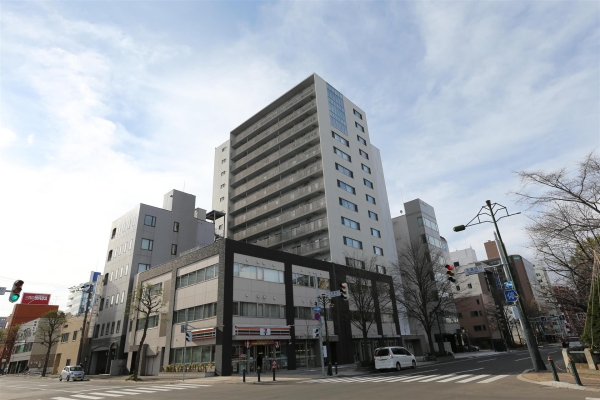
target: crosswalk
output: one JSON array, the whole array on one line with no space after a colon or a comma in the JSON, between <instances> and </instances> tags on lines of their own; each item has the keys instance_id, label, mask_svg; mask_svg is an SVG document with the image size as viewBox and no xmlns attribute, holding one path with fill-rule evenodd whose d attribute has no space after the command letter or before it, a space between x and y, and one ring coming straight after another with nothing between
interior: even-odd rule
<instances>
[{"instance_id":1,"label":"crosswalk","mask_svg":"<svg viewBox=\"0 0 600 400\"><path fill-rule=\"evenodd\" d=\"M305 384L332 383L406 383L410 382L421 383L435 382L440 383L447 383L449 382L462 384L463 383L476 383L485 384L497 381L510 375L468 374L447 374L445 375L431 374L429 375L418 375L400 376L396 375L384 376L365 376L342 378L316 379L300 382Z\"/></svg>"},{"instance_id":2,"label":"crosswalk","mask_svg":"<svg viewBox=\"0 0 600 400\"><path fill-rule=\"evenodd\" d=\"M51 400L91 400L110 399L120 397L142 395L146 394L159 393L197 388L213 386L211 385L189 384L182 384L170 385L134 386L136 387L109 387L106 389L93 389L89 391L81 391L74 394L70 394L66 396L56 397L52 397Z\"/></svg>"}]
</instances>

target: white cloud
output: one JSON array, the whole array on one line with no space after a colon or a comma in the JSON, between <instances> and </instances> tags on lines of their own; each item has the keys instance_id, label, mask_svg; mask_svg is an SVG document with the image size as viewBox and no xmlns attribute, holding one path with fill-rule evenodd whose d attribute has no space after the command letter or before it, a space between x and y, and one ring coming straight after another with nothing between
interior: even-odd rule
<instances>
[{"instance_id":1,"label":"white cloud","mask_svg":"<svg viewBox=\"0 0 600 400\"><path fill-rule=\"evenodd\" d=\"M17 140L17 136L14 132L9 129L5 127L0 126L0 149L4 148L9 146L9 145Z\"/></svg>"}]
</instances>

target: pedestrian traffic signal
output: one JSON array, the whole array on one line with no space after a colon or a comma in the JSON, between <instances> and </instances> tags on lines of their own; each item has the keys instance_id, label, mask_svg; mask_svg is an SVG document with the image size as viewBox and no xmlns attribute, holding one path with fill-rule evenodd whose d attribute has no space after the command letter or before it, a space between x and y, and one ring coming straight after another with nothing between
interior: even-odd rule
<instances>
[{"instance_id":1,"label":"pedestrian traffic signal","mask_svg":"<svg viewBox=\"0 0 600 400\"><path fill-rule=\"evenodd\" d=\"M446 265L445 268L447 269L448 281L453 282L451 283L456 283L456 279L454 277L455 274L453 270L454 269L453 266L449 265Z\"/></svg>"},{"instance_id":2,"label":"pedestrian traffic signal","mask_svg":"<svg viewBox=\"0 0 600 400\"><path fill-rule=\"evenodd\" d=\"M341 283L340 286L340 290L342 299L348 301L349 297L349 293L348 284L346 283Z\"/></svg>"},{"instance_id":3,"label":"pedestrian traffic signal","mask_svg":"<svg viewBox=\"0 0 600 400\"><path fill-rule=\"evenodd\" d=\"M314 329L313 327L313 338L319 338L320 334L320 329L319 327L315 327Z\"/></svg>"},{"instance_id":4,"label":"pedestrian traffic signal","mask_svg":"<svg viewBox=\"0 0 600 400\"><path fill-rule=\"evenodd\" d=\"M186 331L186 341L188 342L192 342L192 332L190 331Z\"/></svg>"},{"instance_id":5,"label":"pedestrian traffic signal","mask_svg":"<svg viewBox=\"0 0 600 400\"><path fill-rule=\"evenodd\" d=\"M22 286L25 282L21 280L18 280L14 282L12 289L9 296L9 302L14 303L19 300L21 292L22 292Z\"/></svg>"}]
</instances>

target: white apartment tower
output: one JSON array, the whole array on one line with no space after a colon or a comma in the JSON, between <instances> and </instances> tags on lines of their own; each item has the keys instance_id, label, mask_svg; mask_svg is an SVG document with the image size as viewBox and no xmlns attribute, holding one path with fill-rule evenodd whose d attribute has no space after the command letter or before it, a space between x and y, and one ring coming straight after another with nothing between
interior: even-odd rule
<instances>
[{"instance_id":1,"label":"white apartment tower","mask_svg":"<svg viewBox=\"0 0 600 400\"><path fill-rule=\"evenodd\" d=\"M369 259L374 256L380 272L384 272L387 265L397 259L386 189L379 150L371 142L366 112L317 75L313 74L233 130L226 142L215 149L213 209L222 211L227 215L215 223L218 234L235 240L337 263L351 265L356 264L356 259Z\"/></svg>"}]
</instances>

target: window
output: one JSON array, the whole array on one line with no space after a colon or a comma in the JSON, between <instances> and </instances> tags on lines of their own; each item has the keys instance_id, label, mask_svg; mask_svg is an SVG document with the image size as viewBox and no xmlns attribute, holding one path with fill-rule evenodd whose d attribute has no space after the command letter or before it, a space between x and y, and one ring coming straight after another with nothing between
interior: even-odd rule
<instances>
[{"instance_id":1,"label":"window","mask_svg":"<svg viewBox=\"0 0 600 400\"><path fill-rule=\"evenodd\" d=\"M358 135L357 136L357 140L362 144L366 146L367 144L365 139Z\"/></svg>"},{"instance_id":2,"label":"window","mask_svg":"<svg viewBox=\"0 0 600 400\"><path fill-rule=\"evenodd\" d=\"M315 277L311 275L307 275L303 274L293 273L292 276L292 284L298 286L311 287L315 288L315 281L314 279Z\"/></svg>"},{"instance_id":3,"label":"window","mask_svg":"<svg viewBox=\"0 0 600 400\"><path fill-rule=\"evenodd\" d=\"M361 164L362 170L370 174L371 174L371 169L367 166L365 164Z\"/></svg>"},{"instance_id":4,"label":"window","mask_svg":"<svg viewBox=\"0 0 600 400\"><path fill-rule=\"evenodd\" d=\"M220 200L220 202L223 202L225 199L225 197L221 197Z\"/></svg>"},{"instance_id":5,"label":"window","mask_svg":"<svg viewBox=\"0 0 600 400\"><path fill-rule=\"evenodd\" d=\"M156 223L156 217L149 215L145 215L144 221L144 225L154 227Z\"/></svg>"},{"instance_id":6,"label":"window","mask_svg":"<svg viewBox=\"0 0 600 400\"><path fill-rule=\"evenodd\" d=\"M225 158L226 159L222 159L222 164L226 163L227 159Z\"/></svg>"},{"instance_id":7,"label":"window","mask_svg":"<svg viewBox=\"0 0 600 400\"><path fill-rule=\"evenodd\" d=\"M122 320L117 321L116 330L116 332L114 333L119 334L120 331L121 321Z\"/></svg>"},{"instance_id":8,"label":"window","mask_svg":"<svg viewBox=\"0 0 600 400\"><path fill-rule=\"evenodd\" d=\"M469 289L472 289L472 284L469 283L468 286Z\"/></svg>"},{"instance_id":9,"label":"window","mask_svg":"<svg viewBox=\"0 0 600 400\"><path fill-rule=\"evenodd\" d=\"M113 253L113 250L110 250L108 254L107 261L111 261Z\"/></svg>"},{"instance_id":10,"label":"window","mask_svg":"<svg viewBox=\"0 0 600 400\"><path fill-rule=\"evenodd\" d=\"M364 158L369 159L369 158L368 154L364 151L363 150L359 150L359 154L364 157Z\"/></svg>"},{"instance_id":11,"label":"window","mask_svg":"<svg viewBox=\"0 0 600 400\"><path fill-rule=\"evenodd\" d=\"M177 277L176 288L181 288L206 281L207 280L215 278L218 278L219 270L219 264L214 264L203 268Z\"/></svg>"},{"instance_id":12,"label":"window","mask_svg":"<svg viewBox=\"0 0 600 400\"><path fill-rule=\"evenodd\" d=\"M224 152L227 148L227 146L226 146L222 148L222 152Z\"/></svg>"},{"instance_id":13,"label":"window","mask_svg":"<svg viewBox=\"0 0 600 400\"><path fill-rule=\"evenodd\" d=\"M351 156L346 153L335 147L333 147L334 151L334 153L342 158L347 161L351 162Z\"/></svg>"},{"instance_id":14,"label":"window","mask_svg":"<svg viewBox=\"0 0 600 400\"><path fill-rule=\"evenodd\" d=\"M373 246L374 253L377 255L383 256L384 255L383 253L383 249L379 247L375 246Z\"/></svg>"},{"instance_id":15,"label":"window","mask_svg":"<svg viewBox=\"0 0 600 400\"><path fill-rule=\"evenodd\" d=\"M141 247L142 249L152 251L153 245L153 240L147 239L142 239L141 243Z\"/></svg>"},{"instance_id":16,"label":"window","mask_svg":"<svg viewBox=\"0 0 600 400\"><path fill-rule=\"evenodd\" d=\"M353 111L354 115L358 117L358 118L362 120L363 119L362 114L355 109L353 109Z\"/></svg>"},{"instance_id":17,"label":"window","mask_svg":"<svg viewBox=\"0 0 600 400\"><path fill-rule=\"evenodd\" d=\"M111 239L114 239L116 235L116 228L113 228L112 232Z\"/></svg>"},{"instance_id":18,"label":"window","mask_svg":"<svg viewBox=\"0 0 600 400\"><path fill-rule=\"evenodd\" d=\"M145 264L142 263L138 264L138 273L140 273L149 269L150 269L150 264Z\"/></svg>"},{"instance_id":19,"label":"window","mask_svg":"<svg viewBox=\"0 0 600 400\"><path fill-rule=\"evenodd\" d=\"M487 329L485 325L478 325L474 326L474 331L486 331Z\"/></svg>"},{"instance_id":20,"label":"window","mask_svg":"<svg viewBox=\"0 0 600 400\"><path fill-rule=\"evenodd\" d=\"M173 229L174 232L178 232L179 230L179 222L174 222Z\"/></svg>"},{"instance_id":21,"label":"window","mask_svg":"<svg viewBox=\"0 0 600 400\"><path fill-rule=\"evenodd\" d=\"M113 279L113 272L112 270L109 277L109 281L112 281Z\"/></svg>"},{"instance_id":22,"label":"window","mask_svg":"<svg viewBox=\"0 0 600 400\"><path fill-rule=\"evenodd\" d=\"M348 133L347 129L343 98L340 92L335 89L331 85L327 84L328 101L329 105L330 115L330 122L332 126L333 126L345 134Z\"/></svg>"},{"instance_id":23,"label":"window","mask_svg":"<svg viewBox=\"0 0 600 400\"><path fill-rule=\"evenodd\" d=\"M176 255L177 253L177 244L172 244L171 249L171 255Z\"/></svg>"},{"instance_id":24,"label":"window","mask_svg":"<svg viewBox=\"0 0 600 400\"><path fill-rule=\"evenodd\" d=\"M355 124L356 128L357 128L362 132L364 132L364 127L357 122L355 122Z\"/></svg>"},{"instance_id":25,"label":"window","mask_svg":"<svg viewBox=\"0 0 600 400\"><path fill-rule=\"evenodd\" d=\"M366 200L370 203L372 204L376 204L375 198L367 194L366 196Z\"/></svg>"},{"instance_id":26,"label":"window","mask_svg":"<svg viewBox=\"0 0 600 400\"><path fill-rule=\"evenodd\" d=\"M422 242L424 243L428 243L432 245L442 249L445 250L447 249L446 245L440 240L434 237L429 235L423 234L422 236L421 234Z\"/></svg>"},{"instance_id":27,"label":"window","mask_svg":"<svg viewBox=\"0 0 600 400\"><path fill-rule=\"evenodd\" d=\"M355 194L355 188L343 182L338 180L338 187L339 187L346 191L350 193Z\"/></svg>"},{"instance_id":28,"label":"window","mask_svg":"<svg viewBox=\"0 0 600 400\"><path fill-rule=\"evenodd\" d=\"M460 263L459 265L459 262L455 262L453 263L454 267L459 267Z\"/></svg>"},{"instance_id":29,"label":"window","mask_svg":"<svg viewBox=\"0 0 600 400\"><path fill-rule=\"evenodd\" d=\"M148 328L153 328L158 326L159 318L158 320L158 315L153 315L148 318ZM137 322L137 330L143 330L145 325L146 320L144 318L140 318Z\"/></svg>"},{"instance_id":30,"label":"window","mask_svg":"<svg viewBox=\"0 0 600 400\"><path fill-rule=\"evenodd\" d=\"M129 267L128 263L125 267L125 276L126 274L127 276Z\"/></svg>"},{"instance_id":31,"label":"window","mask_svg":"<svg viewBox=\"0 0 600 400\"><path fill-rule=\"evenodd\" d=\"M349 146L349 141L332 131L332 136L333 138L346 146L350 147Z\"/></svg>"},{"instance_id":32,"label":"window","mask_svg":"<svg viewBox=\"0 0 600 400\"><path fill-rule=\"evenodd\" d=\"M369 218L376 220L378 220L378 215L375 213L371 211L368 211Z\"/></svg>"},{"instance_id":33,"label":"window","mask_svg":"<svg viewBox=\"0 0 600 400\"><path fill-rule=\"evenodd\" d=\"M96 325L94 329L94 333L93 337L96 338L98 338L100 326L101 325L97 324Z\"/></svg>"},{"instance_id":34,"label":"window","mask_svg":"<svg viewBox=\"0 0 600 400\"><path fill-rule=\"evenodd\" d=\"M317 279L318 283L318 287L319 289L323 289L330 290L330 281L328 278L324 278L318 277Z\"/></svg>"},{"instance_id":35,"label":"window","mask_svg":"<svg viewBox=\"0 0 600 400\"><path fill-rule=\"evenodd\" d=\"M218 229L219 231L223 229L223 224L220 224L218 227Z\"/></svg>"},{"instance_id":36,"label":"window","mask_svg":"<svg viewBox=\"0 0 600 400\"><path fill-rule=\"evenodd\" d=\"M372 228L371 227L371 232L372 236L374 236L380 238L381 238L381 234L379 230Z\"/></svg>"},{"instance_id":37,"label":"window","mask_svg":"<svg viewBox=\"0 0 600 400\"><path fill-rule=\"evenodd\" d=\"M335 163L335 166L338 171L352 178L353 178L353 172L337 163Z\"/></svg>"},{"instance_id":38,"label":"window","mask_svg":"<svg viewBox=\"0 0 600 400\"><path fill-rule=\"evenodd\" d=\"M294 307L294 318L296 319L311 320L315 317L313 315L312 308L310 307Z\"/></svg>"},{"instance_id":39,"label":"window","mask_svg":"<svg viewBox=\"0 0 600 400\"><path fill-rule=\"evenodd\" d=\"M345 245L355 248L360 249L362 249L362 242L359 241L348 237L343 237L343 241Z\"/></svg>"},{"instance_id":40,"label":"window","mask_svg":"<svg viewBox=\"0 0 600 400\"><path fill-rule=\"evenodd\" d=\"M355 259L348 257L345 258L346 262L346 265L351 267L363 269L365 268L365 262L360 260Z\"/></svg>"},{"instance_id":41,"label":"window","mask_svg":"<svg viewBox=\"0 0 600 400\"><path fill-rule=\"evenodd\" d=\"M121 303L125 302L124 301L125 294L124 290L121 294Z\"/></svg>"},{"instance_id":42,"label":"window","mask_svg":"<svg viewBox=\"0 0 600 400\"><path fill-rule=\"evenodd\" d=\"M225 187L225 183L224 183L220 185L220 187L221 189Z\"/></svg>"},{"instance_id":43,"label":"window","mask_svg":"<svg viewBox=\"0 0 600 400\"><path fill-rule=\"evenodd\" d=\"M120 279L123 275L123 267L121 267L120 270L119 275L119 277Z\"/></svg>"},{"instance_id":44,"label":"window","mask_svg":"<svg viewBox=\"0 0 600 400\"><path fill-rule=\"evenodd\" d=\"M480 303L480 302L477 298L476 300L476 304L479 305ZM470 283L469 285L471 285Z\"/></svg>"},{"instance_id":45,"label":"window","mask_svg":"<svg viewBox=\"0 0 600 400\"><path fill-rule=\"evenodd\" d=\"M260 280L276 283L284 283L284 275L283 271L279 271L274 269L265 268L239 263L234 263L234 276L238 276L244 278Z\"/></svg>"},{"instance_id":46,"label":"window","mask_svg":"<svg viewBox=\"0 0 600 400\"><path fill-rule=\"evenodd\" d=\"M369 187L369 188L373 189L373 183L370 181L366 179L363 179L365 186Z\"/></svg>"},{"instance_id":47,"label":"window","mask_svg":"<svg viewBox=\"0 0 600 400\"><path fill-rule=\"evenodd\" d=\"M419 217L417 218L418 226L425 226L436 231L437 232L439 231L436 223L432 221L427 218L421 217Z\"/></svg>"},{"instance_id":48,"label":"window","mask_svg":"<svg viewBox=\"0 0 600 400\"><path fill-rule=\"evenodd\" d=\"M114 295L112 295L110 299L110 306L112 307L114 303Z\"/></svg>"},{"instance_id":49,"label":"window","mask_svg":"<svg viewBox=\"0 0 600 400\"><path fill-rule=\"evenodd\" d=\"M226 171L222 171L221 174L221 176L224 176L226 173Z\"/></svg>"},{"instance_id":50,"label":"window","mask_svg":"<svg viewBox=\"0 0 600 400\"><path fill-rule=\"evenodd\" d=\"M113 334L114 334L115 323L114 320L111 324L111 328L110 333Z\"/></svg>"},{"instance_id":51,"label":"window","mask_svg":"<svg viewBox=\"0 0 600 400\"><path fill-rule=\"evenodd\" d=\"M344 225L351 228L351 229L360 230L360 224L357 222L347 218L343 217L341 217L342 223Z\"/></svg>"},{"instance_id":52,"label":"window","mask_svg":"<svg viewBox=\"0 0 600 400\"><path fill-rule=\"evenodd\" d=\"M385 267L380 265L376 265L377 272L381 274L386 274L386 269Z\"/></svg>"},{"instance_id":53,"label":"window","mask_svg":"<svg viewBox=\"0 0 600 400\"><path fill-rule=\"evenodd\" d=\"M68 341L69 337L69 333L65 333L61 335L61 343L69 342Z\"/></svg>"},{"instance_id":54,"label":"window","mask_svg":"<svg viewBox=\"0 0 600 400\"><path fill-rule=\"evenodd\" d=\"M461 290L459 285L456 285L456 290L459 291Z\"/></svg>"},{"instance_id":55,"label":"window","mask_svg":"<svg viewBox=\"0 0 600 400\"><path fill-rule=\"evenodd\" d=\"M339 198L340 204L341 205L344 207L356 212L358 211L358 209L357 205L353 203L342 198Z\"/></svg>"}]
</instances>

